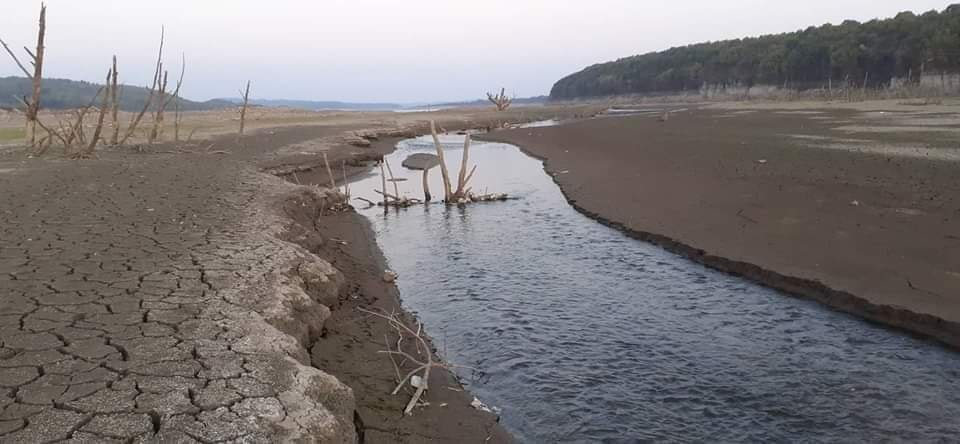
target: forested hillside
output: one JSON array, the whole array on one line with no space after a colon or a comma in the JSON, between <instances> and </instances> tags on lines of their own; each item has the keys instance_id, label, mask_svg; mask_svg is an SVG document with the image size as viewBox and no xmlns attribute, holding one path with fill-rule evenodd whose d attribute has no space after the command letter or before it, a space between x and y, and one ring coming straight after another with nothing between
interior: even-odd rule
<instances>
[{"instance_id":1,"label":"forested hillside","mask_svg":"<svg viewBox=\"0 0 960 444\"><path fill-rule=\"evenodd\" d=\"M697 90L704 84L753 86L758 84L786 86L798 89L816 88L847 83L860 86L866 81L869 87L887 86L892 78L917 78L923 73L960 71L960 4L954 4L941 12L932 11L919 15L904 11L893 18L866 22L846 21L839 25L829 24L796 32L751 38L696 44L622 59L592 66L562 79L555 84L550 95L552 99Z\"/></svg>"},{"instance_id":2,"label":"forested hillside","mask_svg":"<svg viewBox=\"0 0 960 444\"><path fill-rule=\"evenodd\" d=\"M100 85L87 82L62 79L44 79L42 86L42 96L41 107L47 109L56 109L77 108L87 105L97 93ZM23 77L0 78L0 107L13 108L19 108L20 104L16 98L29 97L31 93L31 81ZM142 87L130 86L123 86L120 107L124 111L138 111L143 107L148 95L148 90ZM233 106L229 102L218 100L203 102L195 102L187 100L181 100L181 110L203 110ZM170 109L174 108L171 103Z\"/></svg>"}]
</instances>

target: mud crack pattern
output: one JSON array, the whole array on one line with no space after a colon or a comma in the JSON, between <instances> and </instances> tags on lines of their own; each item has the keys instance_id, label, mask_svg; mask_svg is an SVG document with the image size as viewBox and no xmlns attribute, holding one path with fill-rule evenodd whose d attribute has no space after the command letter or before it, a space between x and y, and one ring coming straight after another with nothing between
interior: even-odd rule
<instances>
[{"instance_id":1,"label":"mud crack pattern","mask_svg":"<svg viewBox=\"0 0 960 444\"><path fill-rule=\"evenodd\" d=\"M27 161L0 178L0 442L202 442L287 440L353 441L353 393L331 376L309 366L305 342L315 339L329 310L316 302L322 292L337 292L336 270L306 252L271 235L279 224L262 197L290 191L289 186L254 172L238 161L204 155L186 160L164 155L118 156L87 162ZM307 291L298 269L320 269L309 280L330 282L326 289ZM311 325L290 321L291 309L316 313Z\"/></svg>"}]
</instances>

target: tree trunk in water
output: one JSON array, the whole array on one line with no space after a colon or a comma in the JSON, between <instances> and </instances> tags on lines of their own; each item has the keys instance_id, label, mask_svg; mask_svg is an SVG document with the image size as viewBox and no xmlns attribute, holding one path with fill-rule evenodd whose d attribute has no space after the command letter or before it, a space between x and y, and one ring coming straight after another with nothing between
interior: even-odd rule
<instances>
[{"instance_id":1,"label":"tree trunk in water","mask_svg":"<svg viewBox=\"0 0 960 444\"><path fill-rule=\"evenodd\" d=\"M428 177L429 169L424 169L422 177L423 187L425 202L431 202L431 197L428 181Z\"/></svg>"},{"instance_id":2,"label":"tree trunk in water","mask_svg":"<svg viewBox=\"0 0 960 444\"><path fill-rule=\"evenodd\" d=\"M445 162L444 153L437 134L434 121L430 121L431 132L439 160L444 187L445 201L450 202L452 195L452 189L449 174Z\"/></svg>"},{"instance_id":3,"label":"tree trunk in water","mask_svg":"<svg viewBox=\"0 0 960 444\"><path fill-rule=\"evenodd\" d=\"M470 141L470 136L468 133L465 137L464 147L460 169L458 176L458 185L455 194L456 199L462 198L465 190L468 159L469 155Z\"/></svg>"}]
</instances>

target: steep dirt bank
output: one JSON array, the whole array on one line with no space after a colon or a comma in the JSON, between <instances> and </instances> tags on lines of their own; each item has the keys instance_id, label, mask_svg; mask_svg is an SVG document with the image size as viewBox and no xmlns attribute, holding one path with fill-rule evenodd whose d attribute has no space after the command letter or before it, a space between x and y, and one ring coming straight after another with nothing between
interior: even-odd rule
<instances>
[{"instance_id":1,"label":"steep dirt bank","mask_svg":"<svg viewBox=\"0 0 960 444\"><path fill-rule=\"evenodd\" d=\"M390 394L396 384L395 370L385 356L378 352L385 349L385 337L395 338L395 331L383 320L363 314L358 308L388 312L402 312L399 294L395 286L382 281L385 264L373 233L365 219L356 213L348 212L316 218L315 232L323 241L312 244L316 253L330 261L346 277L347 289L333 306L332 317L327 321L323 339L315 343L311 351L314 365L327 371L352 388L355 394L358 415L366 442L461 442L465 443L510 442L510 436L498 425L496 416L474 409L470 404L472 397L449 371L432 371L429 383L430 388L425 399L430 405L415 410L413 416L405 417L401 413L410 395L408 390L395 396ZM412 317L404 316L410 325L417 325Z\"/></svg>"},{"instance_id":2,"label":"steep dirt bank","mask_svg":"<svg viewBox=\"0 0 960 444\"><path fill-rule=\"evenodd\" d=\"M753 112L694 109L661 122L650 116L602 118L555 127L505 131L486 135L486 139L512 143L545 160L545 166L575 207L594 218L697 261L878 322L939 339L960 348L960 202L960 170L957 163L935 160L890 148L880 155L873 148L884 141L874 133L855 135L862 140L850 147L849 135L833 128L871 118L853 110L786 112ZM896 140L925 144L931 150L939 149L940 139L916 128L914 133L898 133ZM796 140L827 144L829 148Z\"/></svg>"}]
</instances>

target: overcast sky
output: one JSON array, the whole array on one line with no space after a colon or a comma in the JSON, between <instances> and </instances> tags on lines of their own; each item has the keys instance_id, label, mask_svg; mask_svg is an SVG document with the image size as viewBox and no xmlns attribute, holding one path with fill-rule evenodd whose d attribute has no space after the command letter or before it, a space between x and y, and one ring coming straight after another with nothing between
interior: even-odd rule
<instances>
[{"instance_id":1,"label":"overcast sky","mask_svg":"<svg viewBox=\"0 0 960 444\"><path fill-rule=\"evenodd\" d=\"M798 30L810 25L893 16L904 9L919 12L947 7L949 0L669 0L160 0L48 0L47 57L45 76L102 82L112 54L118 55L122 83L147 84L162 24L167 30L166 64L178 73L180 53L187 54L187 76L184 86L185 97L196 99L235 96L246 79L252 80L254 97L353 101L434 102L478 98L501 85L518 96L546 95L555 80L591 64L690 43ZM0 36L15 48L34 46L39 0L0 0ZM20 70L0 52L0 76L17 75Z\"/></svg>"}]
</instances>

